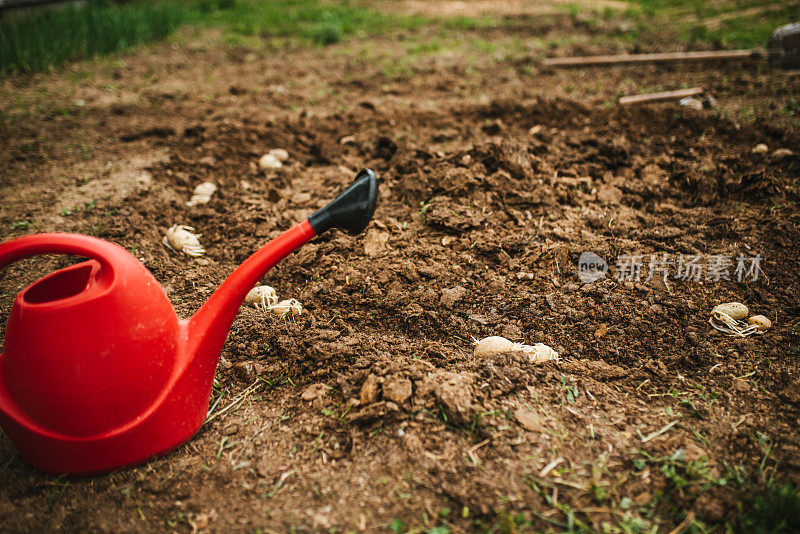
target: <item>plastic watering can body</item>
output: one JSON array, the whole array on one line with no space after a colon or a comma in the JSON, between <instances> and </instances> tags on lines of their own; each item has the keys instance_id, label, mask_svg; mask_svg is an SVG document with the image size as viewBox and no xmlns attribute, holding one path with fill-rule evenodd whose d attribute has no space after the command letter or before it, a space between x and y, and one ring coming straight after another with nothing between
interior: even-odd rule
<instances>
[{"instance_id":1,"label":"plastic watering can body","mask_svg":"<svg viewBox=\"0 0 800 534\"><path fill-rule=\"evenodd\" d=\"M377 181L372 171L362 171L352 186L329 205L268 243L241 264L190 320L179 320L161 286L138 259L121 247L93 237L70 234L35 234L0 244L0 268L19 259L40 254L69 254L92 259L51 273L22 290L15 299L8 320L3 352L0 356L0 425L27 462L44 471L57 473L90 474L141 463L172 450L194 436L205 420L217 360L234 318L246 294L266 271L313 237L335 226L358 234L374 214L377 192Z\"/></svg>"}]
</instances>

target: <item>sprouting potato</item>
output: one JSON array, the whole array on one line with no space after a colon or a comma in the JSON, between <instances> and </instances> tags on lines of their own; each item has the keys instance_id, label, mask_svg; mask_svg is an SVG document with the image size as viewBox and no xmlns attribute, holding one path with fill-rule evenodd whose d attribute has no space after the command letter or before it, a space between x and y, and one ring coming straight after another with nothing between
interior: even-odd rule
<instances>
[{"instance_id":1,"label":"sprouting potato","mask_svg":"<svg viewBox=\"0 0 800 534\"><path fill-rule=\"evenodd\" d=\"M748 318L748 324L755 327L759 332L761 332L771 328L772 324L771 320L766 317L762 315L756 315Z\"/></svg>"},{"instance_id":2,"label":"sprouting potato","mask_svg":"<svg viewBox=\"0 0 800 534\"><path fill-rule=\"evenodd\" d=\"M198 239L202 234L194 234L194 228L189 226L174 224L167 232L162 241L164 245L174 252L181 252L187 255L195 257L203 255L205 251Z\"/></svg>"},{"instance_id":3,"label":"sprouting potato","mask_svg":"<svg viewBox=\"0 0 800 534\"><path fill-rule=\"evenodd\" d=\"M475 343L474 356L481 358L485 358L491 355L508 352L521 352L527 355L532 363L542 363L546 361L558 361L559 355L556 351L546 345L539 343L532 346L519 343L515 343L501 336L489 336Z\"/></svg>"},{"instance_id":4,"label":"sprouting potato","mask_svg":"<svg viewBox=\"0 0 800 534\"><path fill-rule=\"evenodd\" d=\"M263 170L273 170L280 169L283 165L281 161L274 155L269 153L261 157L259 161L259 167Z\"/></svg>"},{"instance_id":5,"label":"sprouting potato","mask_svg":"<svg viewBox=\"0 0 800 534\"><path fill-rule=\"evenodd\" d=\"M712 312L724 313L734 320L739 321L746 319L749 313L747 306L741 303L735 302L730 302L717 305L713 308Z\"/></svg>"},{"instance_id":6,"label":"sprouting potato","mask_svg":"<svg viewBox=\"0 0 800 534\"><path fill-rule=\"evenodd\" d=\"M764 331L769 328L766 324L772 325L767 318L762 316L756 316L764 319L767 323L756 322L749 321L745 322L749 314L749 311L746 305L736 302L730 302L717 305L712 309L709 322L713 328L729 336L736 337L747 337L755 333Z\"/></svg>"},{"instance_id":7,"label":"sprouting potato","mask_svg":"<svg viewBox=\"0 0 800 534\"><path fill-rule=\"evenodd\" d=\"M254 307L260 310L267 310L278 303L278 299L276 291L273 287L265 285L261 286L257 286L250 290L245 298L245 303Z\"/></svg>"},{"instance_id":8,"label":"sprouting potato","mask_svg":"<svg viewBox=\"0 0 800 534\"><path fill-rule=\"evenodd\" d=\"M295 315L301 315L303 310L301 303L295 299L288 299L279 302L269 308L274 313L281 316L284 316L288 314Z\"/></svg>"},{"instance_id":9,"label":"sprouting potato","mask_svg":"<svg viewBox=\"0 0 800 534\"><path fill-rule=\"evenodd\" d=\"M207 204L210 200L213 194L216 192L217 188L216 184L209 182L203 182L195 187L192 198L187 202L187 206L194 206L200 204Z\"/></svg>"}]
</instances>

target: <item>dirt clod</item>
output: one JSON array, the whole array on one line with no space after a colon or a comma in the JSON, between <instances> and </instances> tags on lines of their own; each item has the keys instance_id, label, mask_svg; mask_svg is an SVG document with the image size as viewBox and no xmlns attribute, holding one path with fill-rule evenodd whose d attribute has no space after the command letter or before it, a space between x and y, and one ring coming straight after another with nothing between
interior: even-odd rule
<instances>
[{"instance_id":1,"label":"dirt clod","mask_svg":"<svg viewBox=\"0 0 800 534\"><path fill-rule=\"evenodd\" d=\"M319 384L313 384L307 387L301 396L301 399L305 401L312 401L319 398L324 397L328 392L330 388L326 385L317 383Z\"/></svg>"},{"instance_id":2,"label":"dirt clod","mask_svg":"<svg viewBox=\"0 0 800 534\"><path fill-rule=\"evenodd\" d=\"M385 379L382 388L384 398L397 404L401 405L411 398L412 392L412 382L407 378L400 376L390 376Z\"/></svg>"},{"instance_id":3,"label":"dirt clod","mask_svg":"<svg viewBox=\"0 0 800 534\"><path fill-rule=\"evenodd\" d=\"M514 416L518 423L525 429L529 431L542 431L542 425L539 417L526 407L521 406L516 409L514 413Z\"/></svg>"},{"instance_id":4,"label":"dirt clod","mask_svg":"<svg viewBox=\"0 0 800 534\"><path fill-rule=\"evenodd\" d=\"M370 374L364 382L360 391L360 401L362 405L366 405L374 403L378 400L380 392L381 385L378 377L372 374Z\"/></svg>"},{"instance_id":5,"label":"dirt clod","mask_svg":"<svg viewBox=\"0 0 800 534\"><path fill-rule=\"evenodd\" d=\"M436 382L434 390L437 400L441 403L443 408L450 419L457 424L465 424L471 419L472 413L472 400L471 387L474 380L470 377L459 373L441 372L434 375Z\"/></svg>"},{"instance_id":6,"label":"dirt clod","mask_svg":"<svg viewBox=\"0 0 800 534\"><path fill-rule=\"evenodd\" d=\"M453 308L453 306L467 294L467 290L461 286L457 286L453 288L447 288L442 290L442 295L440 301L442 305L448 308Z\"/></svg>"}]
</instances>

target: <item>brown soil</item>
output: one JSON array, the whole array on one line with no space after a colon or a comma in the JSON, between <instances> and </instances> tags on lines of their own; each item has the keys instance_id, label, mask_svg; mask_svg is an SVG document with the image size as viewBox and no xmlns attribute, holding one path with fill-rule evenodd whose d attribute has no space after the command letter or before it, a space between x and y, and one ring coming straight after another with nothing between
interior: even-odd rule
<instances>
[{"instance_id":1,"label":"brown soil","mask_svg":"<svg viewBox=\"0 0 800 534\"><path fill-rule=\"evenodd\" d=\"M215 390L225 407L252 383L258 385L240 406L206 424L194 439L166 457L109 475L81 478L47 476L27 466L0 433L0 522L4 530L175 531L386 531L394 520L425 529L564 531L573 519L592 531L640 522L667 532L689 515L709 527L749 511L769 481L800 483L800 358L798 166L797 156L777 161L750 152L754 144L796 148L800 137L782 110L790 95L800 93L800 79L754 67L645 67L543 72L528 55L505 59L466 48L408 59L390 39L279 53L219 46L213 32L187 34L183 45L164 44L121 58L74 65L52 74L6 78L2 84L0 237L4 240L37 231L70 231L97 235L134 251L162 284L182 318L194 312L238 263L273 236L302 220L345 186L358 168L371 167L381 176L381 204L366 234L355 238L336 231L317 239L267 274L263 281L303 303L309 313L289 321L243 307L223 350ZM590 285L580 285L575 264L583 251L593 251L613 263L619 254L761 254L764 274L757 282L619 282L612 277ZM635 107L609 105L615 94L701 84L720 100L721 110L694 111L672 103ZM707 323L712 306L735 299L775 321L768 333L746 339L725 338ZM518 353L475 360L470 340L489 335L550 345L561 353L561 362L534 366ZM33 280L75 259L46 257L20 262L0 272L0 319L4 326L14 294ZM165 230L174 223L193 225L202 233L207 256L194 260L170 254L160 243ZM567 36L577 22L566 17L554 21L525 20L519 38ZM266 174L255 167L259 156L274 146L290 151L289 166ZM193 186L208 179L221 187L207 206L186 208ZM502 43L507 27L475 35ZM387 73L385 61L404 62L405 70ZM756 120L740 120L747 108L757 110ZM567 43L553 53L575 53Z\"/></svg>"}]
</instances>

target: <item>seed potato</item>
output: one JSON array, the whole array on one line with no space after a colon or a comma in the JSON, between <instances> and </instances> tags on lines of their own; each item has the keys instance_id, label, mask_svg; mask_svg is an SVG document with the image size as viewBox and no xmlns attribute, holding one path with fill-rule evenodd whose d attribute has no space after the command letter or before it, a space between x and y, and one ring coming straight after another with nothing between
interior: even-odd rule
<instances>
[{"instance_id":1,"label":"seed potato","mask_svg":"<svg viewBox=\"0 0 800 534\"><path fill-rule=\"evenodd\" d=\"M746 305L736 302L730 302L726 303L720 304L713 308L712 312L724 313L731 318L737 321L745 320L749 316L749 311Z\"/></svg>"}]
</instances>

